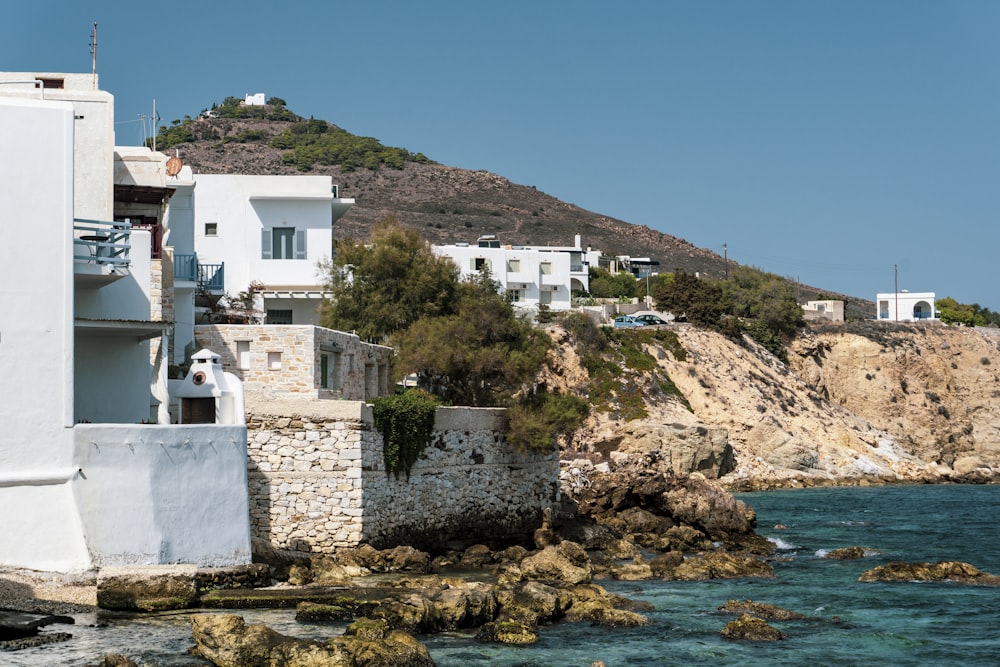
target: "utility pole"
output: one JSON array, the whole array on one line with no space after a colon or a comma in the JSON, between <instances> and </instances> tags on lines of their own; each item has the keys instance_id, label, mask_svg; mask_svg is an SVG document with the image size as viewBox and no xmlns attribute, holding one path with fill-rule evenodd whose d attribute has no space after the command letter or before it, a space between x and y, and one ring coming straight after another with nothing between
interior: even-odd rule
<instances>
[{"instance_id":1,"label":"utility pole","mask_svg":"<svg viewBox=\"0 0 1000 667\"><path fill-rule=\"evenodd\" d=\"M97 32L98 22L93 22L93 28L91 44L92 66L92 81L93 89L97 91Z\"/></svg>"},{"instance_id":2,"label":"utility pole","mask_svg":"<svg viewBox=\"0 0 1000 667\"><path fill-rule=\"evenodd\" d=\"M898 265L894 263L894 288L895 310L894 320L898 322L899 321L898 310L898 300L899 296L898 279Z\"/></svg>"},{"instance_id":3,"label":"utility pole","mask_svg":"<svg viewBox=\"0 0 1000 667\"><path fill-rule=\"evenodd\" d=\"M727 243L724 243L724 249L725 271L725 279L729 279L728 256L728 248Z\"/></svg>"}]
</instances>

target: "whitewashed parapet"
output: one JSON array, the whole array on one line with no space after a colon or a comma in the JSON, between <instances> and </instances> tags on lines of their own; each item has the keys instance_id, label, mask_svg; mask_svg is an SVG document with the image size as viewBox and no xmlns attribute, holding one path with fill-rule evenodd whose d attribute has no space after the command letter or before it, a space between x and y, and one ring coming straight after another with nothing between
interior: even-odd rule
<instances>
[{"instance_id":1,"label":"whitewashed parapet","mask_svg":"<svg viewBox=\"0 0 1000 667\"><path fill-rule=\"evenodd\" d=\"M264 545L279 552L326 553L364 542L380 547L406 543L428 548L453 540L487 541L528 536L538 524L543 510L558 501L558 454L521 453L507 443L503 435L504 411L499 409L439 408L432 442L412 469L409 478L387 475L382 454L382 437L374 428L371 407L358 401L272 401L264 405L251 405L248 411L248 438L251 527L258 548Z\"/></svg>"}]
</instances>

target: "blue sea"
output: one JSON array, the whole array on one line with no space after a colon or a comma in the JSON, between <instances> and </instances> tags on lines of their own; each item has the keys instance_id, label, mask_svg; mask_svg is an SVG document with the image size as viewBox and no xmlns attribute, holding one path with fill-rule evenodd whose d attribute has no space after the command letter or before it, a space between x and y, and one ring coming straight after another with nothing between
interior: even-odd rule
<instances>
[{"instance_id":1,"label":"blue sea","mask_svg":"<svg viewBox=\"0 0 1000 667\"><path fill-rule=\"evenodd\" d=\"M540 643L525 648L478 644L470 632L421 637L440 667L586 667L601 659L608 667L699 665L808 665L812 667L862 665L1000 665L1000 589L941 583L858 583L860 573L891 560L921 561L956 560L969 562L987 572L1000 574L1000 486L943 485L818 489L739 494L758 514L758 531L778 546L772 562L776 578L693 582L599 582L611 591L653 603L652 625L637 629L611 629L589 624L559 624L543 628ZM0 655L0 665L93 665L104 652L122 652L150 665L180 666L205 664L183 655L192 642L186 612L143 617L107 615L77 618L78 626L51 626L75 634L71 642ZM732 617L717 613L716 608L732 598L767 603L807 615L806 621L770 622L789 637L774 643L731 642L721 639L719 632ZM319 638L341 632L339 628L296 624L291 610L241 612L249 621L266 623L282 633ZM872 551L864 560L840 561L822 558L831 549L858 545Z\"/></svg>"}]
</instances>

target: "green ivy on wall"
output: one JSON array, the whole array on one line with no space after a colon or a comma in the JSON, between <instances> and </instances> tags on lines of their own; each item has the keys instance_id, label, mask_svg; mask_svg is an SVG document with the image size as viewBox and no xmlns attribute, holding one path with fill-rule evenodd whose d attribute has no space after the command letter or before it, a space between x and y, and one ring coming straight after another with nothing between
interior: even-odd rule
<instances>
[{"instance_id":1,"label":"green ivy on wall","mask_svg":"<svg viewBox=\"0 0 1000 667\"><path fill-rule=\"evenodd\" d=\"M383 438L383 456L387 472L399 477L400 473L405 473L408 478L411 469L425 447L429 444L434 427L435 411L440 403L429 394L420 390L411 389L402 393L374 399L373 408L375 426Z\"/></svg>"}]
</instances>

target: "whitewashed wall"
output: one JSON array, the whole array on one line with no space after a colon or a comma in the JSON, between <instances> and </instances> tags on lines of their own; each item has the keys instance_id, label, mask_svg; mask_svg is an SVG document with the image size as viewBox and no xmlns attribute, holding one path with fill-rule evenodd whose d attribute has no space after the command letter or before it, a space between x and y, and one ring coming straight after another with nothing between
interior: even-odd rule
<instances>
[{"instance_id":1,"label":"whitewashed wall","mask_svg":"<svg viewBox=\"0 0 1000 667\"><path fill-rule=\"evenodd\" d=\"M69 103L0 97L0 183L0 220L4 221L5 242L0 247L0 380L0 501L5 539L0 539L0 563L40 569L70 569L87 563L86 549L69 488L72 461L73 388L72 252L74 111Z\"/></svg>"},{"instance_id":2,"label":"whitewashed wall","mask_svg":"<svg viewBox=\"0 0 1000 667\"><path fill-rule=\"evenodd\" d=\"M188 563L209 567L250 563L249 509L247 500L246 431L242 425L126 426L82 424L75 427L75 464L81 472L72 485L94 566Z\"/></svg>"}]
</instances>

